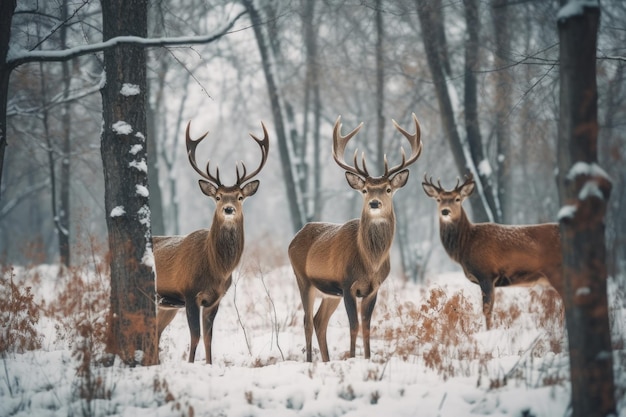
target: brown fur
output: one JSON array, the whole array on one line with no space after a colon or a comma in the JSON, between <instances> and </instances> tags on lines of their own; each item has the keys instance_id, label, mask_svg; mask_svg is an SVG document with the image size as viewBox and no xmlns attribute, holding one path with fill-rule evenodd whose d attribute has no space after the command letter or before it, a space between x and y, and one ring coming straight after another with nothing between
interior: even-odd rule
<instances>
[{"instance_id":1,"label":"brown fur","mask_svg":"<svg viewBox=\"0 0 626 417\"><path fill-rule=\"evenodd\" d=\"M370 357L370 323L379 288L389 274L390 268L389 254L395 231L395 218L393 208L393 193L406 184L409 174L405 167L416 160L422 150L419 138L419 125L414 115L416 133L411 135L395 125L411 142L412 154L408 161L403 160L400 165L388 170L385 162L385 174L381 177L370 177L363 162L363 168L347 165L342 158L345 145L360 127L342 138L340 131L339 118L335 124L333 150L335 161L346 170L346 179L352 188L361 192L364 198L360 219L354 219L342 224L320 223L308 223L296 234L289 246L289 256L297 281L303 305L306 349L306 360L312 362L312 334L315 329L323 362L329 360L326 332L329 319L343 297L350 326L350 357L354 357L359 324L357 309L357 298L362 298L361 313L364 350L365 359ZM322 300L317 312L313 317L315 297L322 294Z\"/></svg>"},{"instance_id":2,"label":"brown fur","mask_svg":"<svg viewBox=\"0 0 626 417\"><path fill-rule=\"evenodd\" d=\"M206 358L206 363L212 363L212 335L213 323L217 313L220 301L232 283L232 273L239 263L244 247L244 230L243 203L246 198L255 194L260 182L255 180L245 183L258 173L265 164L269 147L267 131L263 125L264 135L263 141L251 135L262 149L262 160L260 166L252 173L246 176L246 170L244 165L241 174L237 168L237 183L232 186L225 186L221 184L218 170L216 177L210 174L208 164L205 173L198 169L195 159L195 150L197 145L206 135L195 141L189 138L189 124L187 130L187 149L190 162L193 168L208 181L199 180L201 191L217 203L210 229L201 229L184 236L153 236L153 247L156 272L157 290L160 300L157 315L158 336L160 340L162 332L173 319L180 308L185 308L191 338L189 362L194 362L196 349L200 338L201 315Z\"/></svg>"},{"instance_id":3,"label":"brown fur","mask_svg":"<svg viewBox=\"0 0 626 417\"><path fill-rule=\"evenodd\" d=\"M512 285L526 285L539 282L545 279L562 295L563 288L562 275L562 261L559 226L555 223L519 226L484 223L472 224L466 214L461 203L474 191L474 183L471 176L465 183L448 192L425 179L422 185L426 194L437 200L439 213L441 242L450 258L461 265L467 278L481 287L483 298L483 310L486 320L487 328L491 328L491 316L494 299L494 287Z\"/></svg>"}]
</instances>

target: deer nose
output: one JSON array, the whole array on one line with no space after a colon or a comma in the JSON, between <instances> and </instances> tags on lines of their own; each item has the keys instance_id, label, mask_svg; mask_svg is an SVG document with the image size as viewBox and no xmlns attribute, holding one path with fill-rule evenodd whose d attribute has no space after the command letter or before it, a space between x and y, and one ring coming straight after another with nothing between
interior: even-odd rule
<instances>
[{"instance_id":1,"label":"deer nose","mask_svg":"<svg viewBox=\"0 0 626 417\"><path fill-rule=\"evenodd\" d=\"M378 209L380 208L381 202L377 200L373 200L369 202L369 205L371 209Z\"/></svg>"},{"instance_id":2,"label":"deer nose","mask_svg":"<svg viewBox=\"0 0 626 417\"><path fill-rule=\"evenodd\" d=\"M226 215L230 215L234 214L235 210L235 208L231 206L228 206L224 208L224 211Z\"/></svg>"},{"instance_id":3,"label":"deer nose","mask_svg":"<svg viewBox=\"0 0 626 417\"><path fill-rule=\"evenodd\" d=\"M447 216L450 215L451 211L448 209L443 209L441 212L441 213L443 216Z\"/></svg>"}]
</instances>

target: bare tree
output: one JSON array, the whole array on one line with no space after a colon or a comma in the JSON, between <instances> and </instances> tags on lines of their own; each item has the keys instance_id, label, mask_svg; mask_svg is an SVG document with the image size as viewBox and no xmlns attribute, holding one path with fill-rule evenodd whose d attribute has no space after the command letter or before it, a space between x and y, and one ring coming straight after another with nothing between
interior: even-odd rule
<instances>
[{"instance_id":1,"label":"bare tree","mask_svg":"<svg viewBox=\"0 0 626 417\"><path fill-rule=\"evenodd\" d=\"M600 6L583 5L570 0L561 0L561 11L558 18L558 29L560 41L560 110L558 139L559 173L559 199L562 206L559 214L565 284L564 301L569 343L573 417L613 416L616 411L614 392L612 350L608 311L605 235L605 216L612 185L608 176L598 164L597 143L598 128L597 109L596 56L597 36L600 19Z\"/></svg>"}]
</instances>

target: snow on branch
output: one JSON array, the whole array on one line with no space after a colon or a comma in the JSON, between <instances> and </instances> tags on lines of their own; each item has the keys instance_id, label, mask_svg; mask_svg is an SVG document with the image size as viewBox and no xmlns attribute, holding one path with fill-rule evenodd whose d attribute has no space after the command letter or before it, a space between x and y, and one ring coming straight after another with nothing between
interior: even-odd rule
<instances>
[{"instance_id":1,"label":"snow on branch","mask_svg":"<svg viewBox=\"0 0 626 417\"><path fill-rule=\"evenodd\" d=\"M560 8L557 17L557 21L563 21L575 16L579 16L584 14L584 8L599 8L600 6L598 0L569 0L564 6Z\"/></svg>"},{"instance_id":2,"label":"snow on branch","mask_svg":"<svg viewBox=\"0 0 626 417\"><path fill-rule=\"evenodd\" d=\"M228 34L238 19L246 13L246 11L242 11L223 29L216 34L201 36L173 37L151 38L145 38L134 36L118 36L103 42L87 45L81 45L76 47L58 51L48 50L40 50L30 51L24 50L16 51L15 48L11 48L7 56L7 66L11 68L15 68L23 64L31 62L59 62L66 61L84 55L98 52L121 45L134 45L146 47L162 47L182 45L203 44L210 43Z\"/></svg>"}]
</instances>

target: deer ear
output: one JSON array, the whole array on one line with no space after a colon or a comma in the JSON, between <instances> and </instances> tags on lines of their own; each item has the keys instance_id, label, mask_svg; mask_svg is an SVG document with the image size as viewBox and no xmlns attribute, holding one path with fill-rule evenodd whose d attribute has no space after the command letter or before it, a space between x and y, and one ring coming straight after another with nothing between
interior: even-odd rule
<instances>
[{"instance_id":1,"label":"deer ear","mask_svg":"<svg viewBox=\"0 0 626 417\"><path fill-rule=\"evenodd\" d=\"M257 191L260 184L260 180L255 180L245 184L242 188L242 192L244 196L244 197L248 197L254 195Z\"/></svg>"},{"instance_id":2,"label":"deer ear","mask_svg":"<svg viewBox=\"0 0 626 417\"><path fill-rule=\"evenodd\" d=\"M357 190L361 190L364 186L365 185L365 181L359 176L353 173L349 172L345 172L345 175L348 183L353 189Z\"/></svg>"},{"instance_id":3,"label":"deer ear","mask_svg":"<svg viewBox=\"0 0 626 417\"><path fill-rule=\"evenodd\" d=\"M408 180L409 176L409 171L410 170L406 169L399 172L393 176L392 177L390 181L393 188L397 189L401 188L405 186Z\"/></svg>"},{"instance_id":4,"label":"deer ear","mask_svg":"<svg viewBox=\"0 0 626 417\"><path fill-rule=\"evenodd\" d=\"M470 196L473 192L475 188L475 183L472 181L462 186L460 190L460 195L464 198L466 198Z\"/></svg>"},{"instance_id":5,"label":"deer ear","mask_svg":"<svg viewBox=\"0 0 626 417\"><path fill-rule=\"evenodd\" d=\"M199 180L199 185L201 189L204 194L210 197L215 198L215 197L217 193L217 189L214 185L207 181L201 180Z\"/></svg>"},{"instance_id":6,"label":"deer ear","mask_svg":"<svg viewBox=\"0 0 626 417\"><path fill-rule=\"evenodd\" d=\"M433 186L423 182L422 185L423 188L426 195L432 198L437 198L439 194L439 193L434 186L433 188Z\"/></svg>"}]
</instances>

